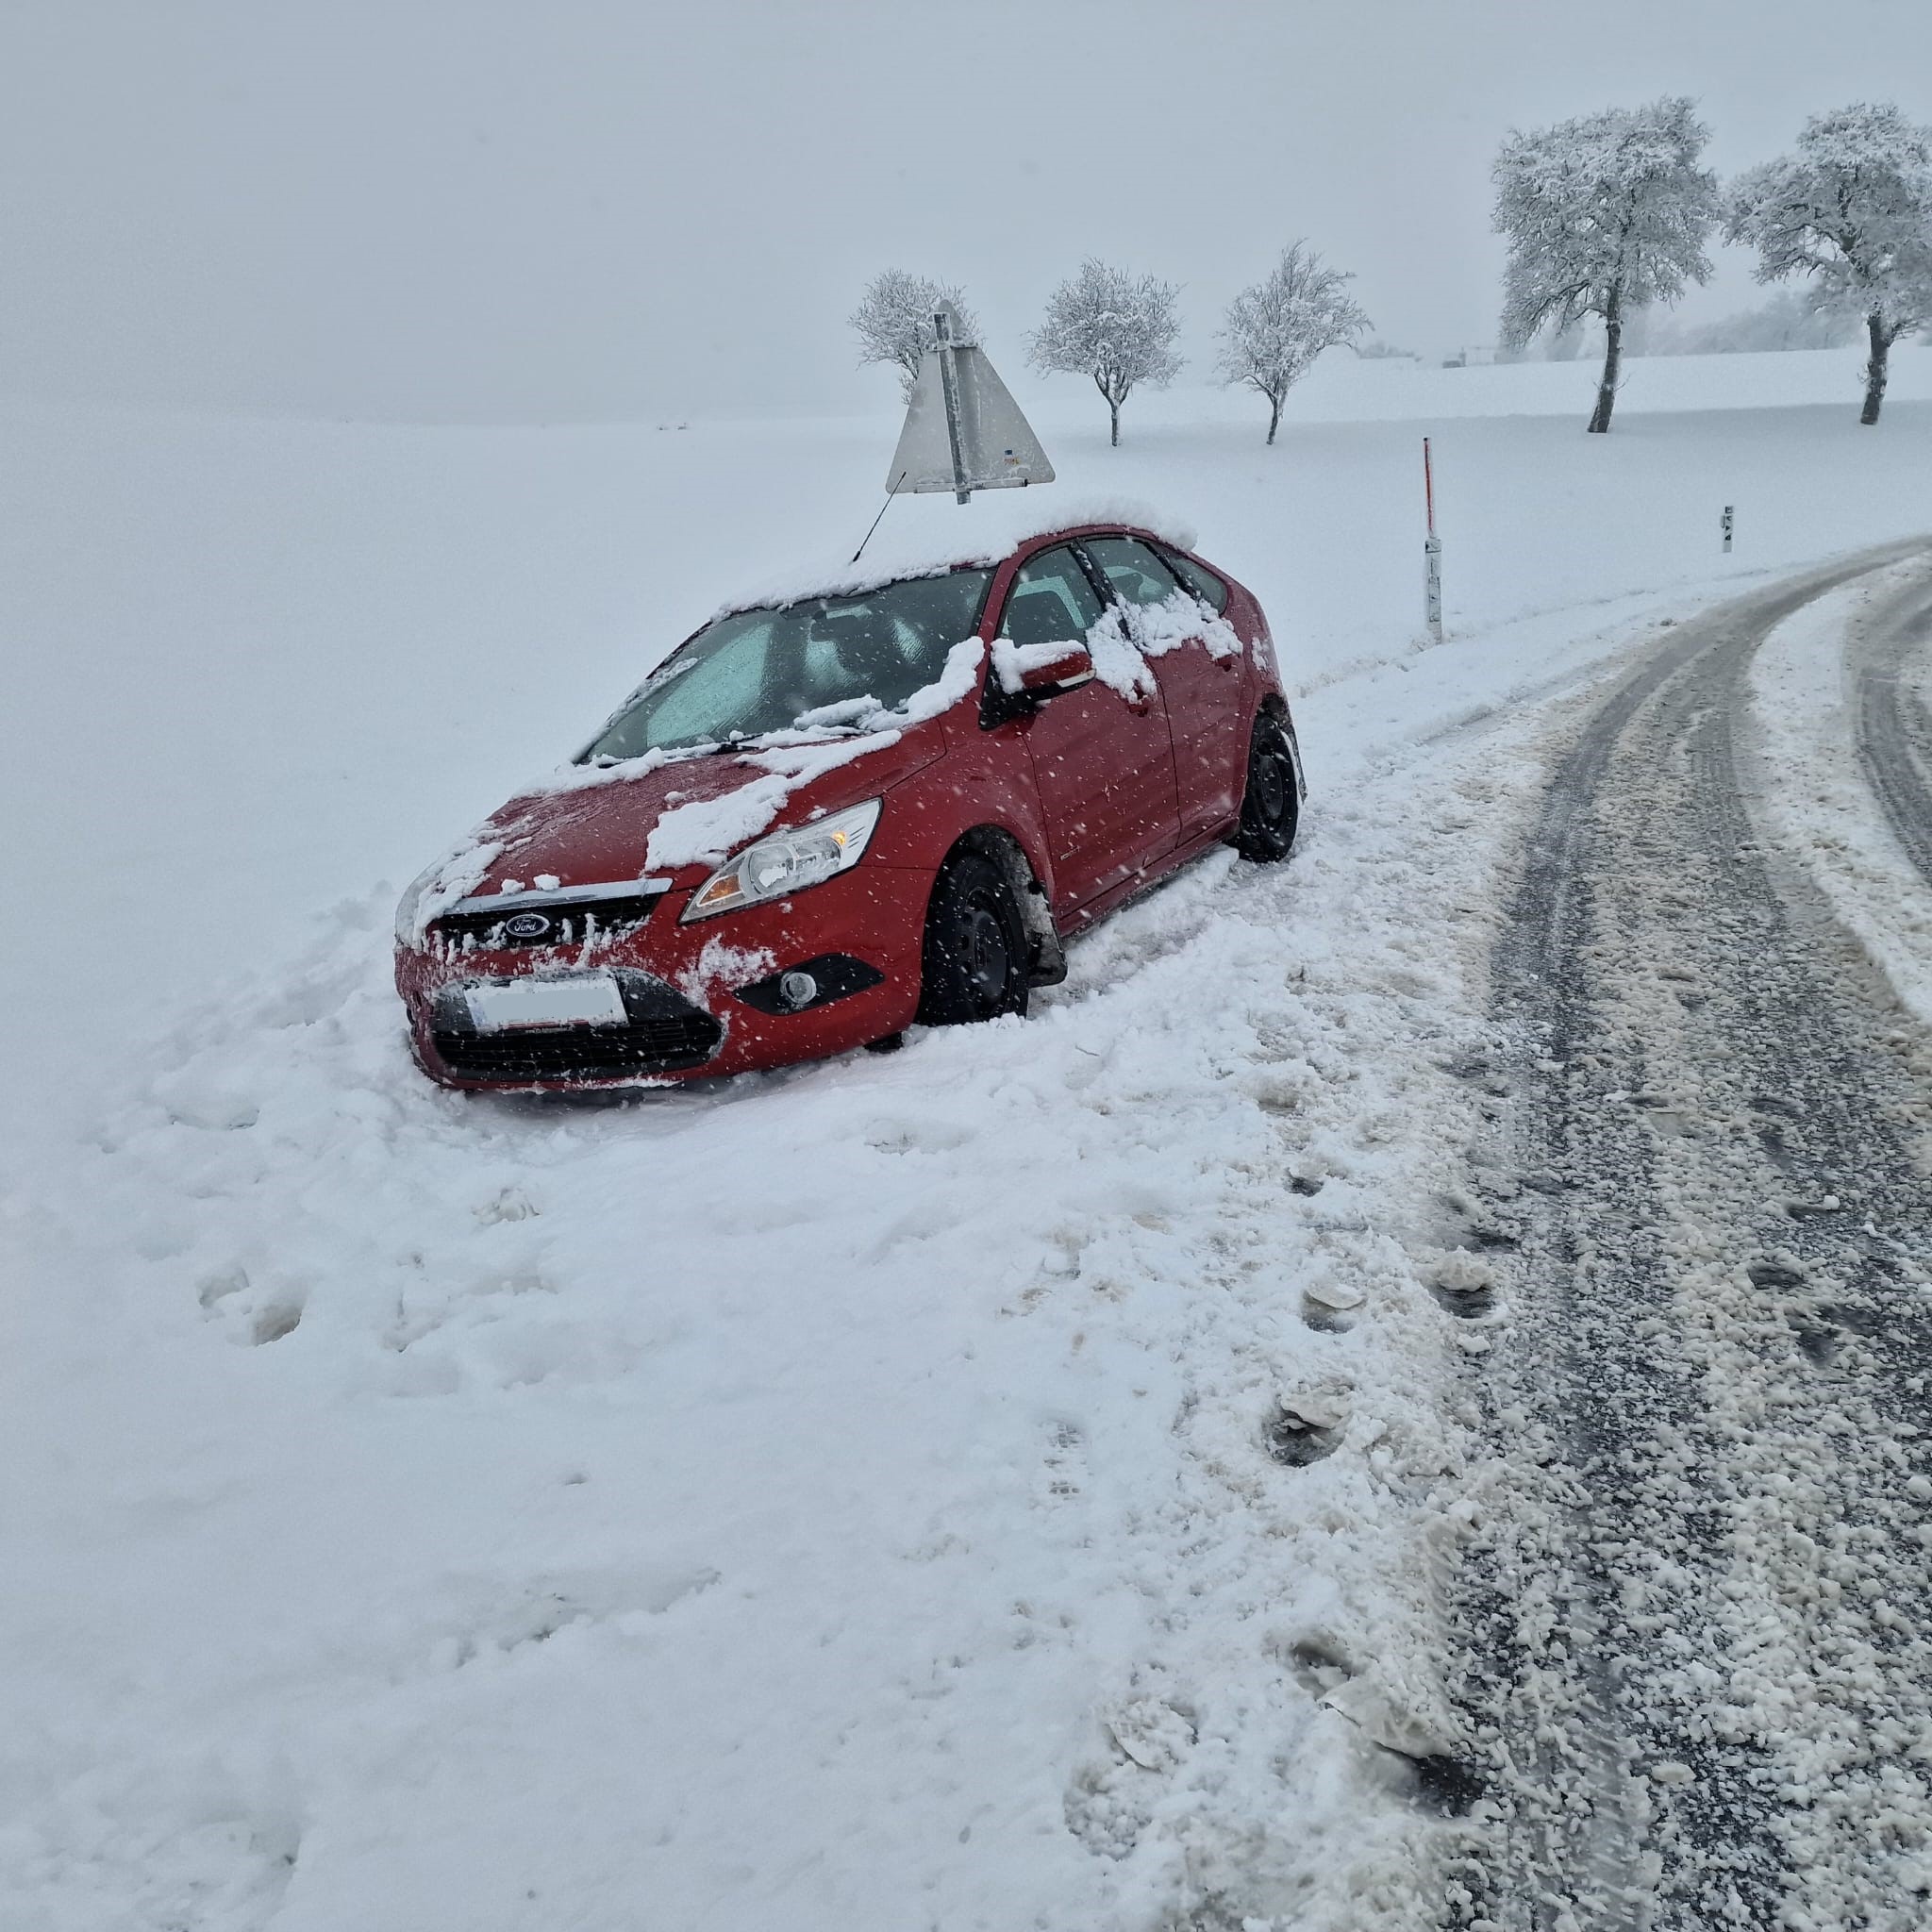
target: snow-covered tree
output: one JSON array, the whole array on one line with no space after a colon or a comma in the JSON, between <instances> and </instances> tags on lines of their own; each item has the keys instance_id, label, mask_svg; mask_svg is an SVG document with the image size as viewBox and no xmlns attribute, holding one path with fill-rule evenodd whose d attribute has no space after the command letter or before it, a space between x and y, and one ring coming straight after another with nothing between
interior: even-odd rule
<instances>
[{"instance_id":1,"label":"snow-covered tree","mask_svg":"<svg viewBox=\"0 0 1932 1932\"><path fill-rule=\"evenodd\" d=\"M1136 385L1165 387L1182 365L1174 346L1179 328L1175 308L1178 288L1151 276L1134 276L1090 258L1075 276L1061 284L1051 295L1042 326L1028 339L1031 361L1041 372L1089 375L1109 405L1112 444L1119 445L1119 408Z\"/></svg>"},{"instance_id":2,"label":"snow-covered tree","mask_svg":"<svg viewBox=\"0 0 1932 1932\"><path fill-rule=\"evenodd\" d=\"M1326 348L1353 342L1372 327L1368 315L1348 295L1344 285L1353 276L1326 266L1318 253L1299 240L1285 250L1274 270L1264 280L1240 292L1228 308L1220 335L1219 368L1224 383L1250 385L1269 402L1270 417L1266 441L1274 444L1286 392Z\"/></svg>"},{"instance_id":3,"label":"snow-covered tree","mask_svg":"<svg viewBox=\"0 0 1932 1932\"><path fill-rule=\"evenodd\" d=\"M1878 422L1892 343L1932 322L1932 129L1913 125L1891 104L1859 104L1808 119L1792 153L1744 174L1731 188L1724 217L1727 236L1757 248L1760 282L1808 275L1813 304L1821 312L1855 314L1864 322L1870 345L1861 424Z\"/></svg>"},{"instance_id":4,"label":"snow-covered tree","mask_svg":"<svg viewBox=\"0 0 1932 1932\"><path fill-rule=\"evenodd\" d=\"M941 303L951 304L967 339L977 339L977 320L965 304L958 286L914 275L900 270L885 270L872 280L848 322L860 340L860 365L880 362L898 366L903 395L909 396L924 352L935 344L934 313Z\"/></svg>"},{"instance_id":5,"label":"snow-covered tree","mask_svg":"<svg viewBox=\"0 0 1932 1932\"><path fill-rule=\"evenodd\" d=\"M1617 391L1624 320L1648 303L1674 301L1689 282L1704 282L1711 272L1704 243L1721 210L1715 175L1697 165L1708 134L1687 97L1665 97L1636 109L1610 108L1532 132L1512 132L1491 170L1496 192L1493 226L1509 240L1502 334L1506 344L1523 344L1546 326L1562 332L1596 316L1606 329L1605 363L1590 432L1607 431Z\"/></svg>"}]
</instances>

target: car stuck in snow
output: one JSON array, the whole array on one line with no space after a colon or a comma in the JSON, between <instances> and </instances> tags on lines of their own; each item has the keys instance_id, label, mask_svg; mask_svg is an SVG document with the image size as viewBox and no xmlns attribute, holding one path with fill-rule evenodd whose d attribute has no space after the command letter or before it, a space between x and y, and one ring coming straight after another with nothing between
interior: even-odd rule
<instances>
[{"instance_id":1,"label":"car stuck in snow","mask_svg":"<svg viewBox=\"0 0 1932 1932\"><path fill-rule=\"evenodd\" d=\"M443 1085L482 1090L631 1086L768 1068L894 1040L906 1027L1024 1013L1029 989L1063 976L1062 941L1141 890L1223 841L1257 861L1287 856L1306 787L1266 620L1252 593L1167 533L1125 522L1089 522L1037 533L1005 550L728 608L668 656L569 767L509 801L410 888L398 912L396 974L421 1067Z\"/></svg>"}]
</instances>

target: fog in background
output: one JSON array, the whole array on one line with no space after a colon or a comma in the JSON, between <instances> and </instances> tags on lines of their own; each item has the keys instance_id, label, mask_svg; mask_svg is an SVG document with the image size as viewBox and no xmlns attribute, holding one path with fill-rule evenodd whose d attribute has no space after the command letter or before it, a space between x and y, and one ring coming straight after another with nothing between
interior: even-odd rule
<instances>
[{"instance_id":1,"label":"fog in background","mask_svg":"<svg viewBox=\"0 0 1932 1932\"><path fill-rule=\"evenodd\" d=\"M868 275L888 264L963 280L995 358L1014 375L1045 292L1088 252L1183 283L1190 381L1205 380L1220 308L1300 234L1349 269L1381 338L1433 357L1495 337L1501 245L1489 232L1489 163L1506 129L1677 91L1695 94L1714 134L1708 160L1726 175L1788 145L1807 111L1880 97L1932 122L1932 7L1920 0L1478 4L1264 5L1260 0L820 0L808 5L391 0L389 4L9 2L0 23L0 393L407 420L594 418L891 407L891 375L857 369L844 319ZM1738 252L1722 250L1720 279L1682 311L1703 317L1759 300Z\"/></svg>"}]
</instances>

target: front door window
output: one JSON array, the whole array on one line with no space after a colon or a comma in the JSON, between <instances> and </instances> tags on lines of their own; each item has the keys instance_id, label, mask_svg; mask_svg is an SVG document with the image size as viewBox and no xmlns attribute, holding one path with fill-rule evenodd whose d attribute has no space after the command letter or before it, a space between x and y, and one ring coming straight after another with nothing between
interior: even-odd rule
<instances>
[{"instance_id":1,"label":"front door window","mask_svg":"<svg viewBox=\"0 0 1932 1932\"><path fill-rule=\"evenodd\" d=\"M1073 914L1134 878L1173 847L1178 836L1175 777L1166 711L1135 651L1117 635L1119 619L1109 615L1075 552L1062 544L1028 559L1014 576L998 634L1017 645L1086 641L1102 674L1084 685L1048 697L1014 727L1024 733L1053 862L1056 915ZM1108 653L1131 658L1135 676L1124 678L1118 666L1100 662Z\"/></svg>"},{"instance_id":2,"label":"front door window","mask_svg":"<svg viewBox=\"0 0 1932 1932\"><path fill-rule=\"evenodd\" d=\"M1062 641L1084 642L1103 614L1101 603L1076 557L1063 546L1041 554L1024 564L1012 583L999 635L1018 646Z\"/></svg>"}]
</instances>

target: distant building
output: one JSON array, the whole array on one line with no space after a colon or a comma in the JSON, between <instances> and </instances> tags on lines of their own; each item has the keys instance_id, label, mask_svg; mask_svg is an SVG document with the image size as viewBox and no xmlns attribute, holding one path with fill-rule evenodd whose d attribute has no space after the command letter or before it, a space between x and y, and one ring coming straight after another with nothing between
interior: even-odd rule
<instances>
[{"instance_id":1,"label":"distant building","mask_svg":"<svg viewBox=\"0 0 1932 1932\"><path fill-rule=\"evenodd\" d=\"M1442 366L1446 368L1491 366L1497 362L1497 350L1491 345L1465 346L1443 359Z\"/></svg>"},{"instance_id":2,"label":"distant building","mask_svg":"<svg viewBox=\"0 0 1932 1932\"><path fill-rule=\"evenodd\" d=\"M1355 353L1358 360L1389 363L1407 368L1418 369L1424 366L1424 358L1416 353L1396 347L1379 340L1373 341L1356 349Z\"/></svg>"}]
</instances>

